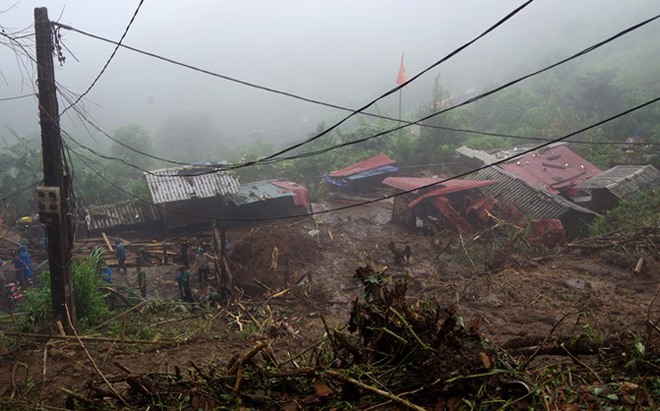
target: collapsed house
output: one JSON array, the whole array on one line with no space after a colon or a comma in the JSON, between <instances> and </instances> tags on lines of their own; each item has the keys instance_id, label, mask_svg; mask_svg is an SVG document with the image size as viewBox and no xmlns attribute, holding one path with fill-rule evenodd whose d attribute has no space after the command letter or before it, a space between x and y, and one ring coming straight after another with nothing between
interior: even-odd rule
<instances>
[{"instance_id":1,"label":"collapsed house","mask_svg":"<svg viewBox=\"0 0 660 411\"><path fill-rule=\"evenodd\" d=\"M472 173L464 178L479 181L485 180L498 181L499 184L481 187L479 189L484 196L496 199L500 205L511 205L523 216L531 220L559 220L567 238L571 240L585 233L587 227L598 214L591 210L580 206L549 190L531 183L507 171L497 167L489 167ZM548 229L559 230L558 222L537 224L540 230Z\"/></svg>"},{"instance_id":2,"label":"collapsed house","mask_svg":"<svg viewBox=\"0 0 660 411\"><path fill-rule=\"evenodd\" d=\"M375 196L378 189L384 188L382 183L385 178L399 171L395 165L396 161L382 153L342 169L331 172L324 177L325 181L329 184L329 190L328 195L330 199L356 201L362 201L371 199Z\"/></svg>"},{"instance_id":3,"label":"collapsed house","mask_svg":"<svg viewBox=\"0 0 660 411\"><path fill-rule=\"evenodd\" d=\"M310 211L311 205L307 188L296 183L283 180L267 180L243 184L236 193L227 195L227 200L230 205L229 213L233 219L242 220L303 215Z\"/></svg>"},{"instance_id":4,"label":"collapsed house","mask_svg":"<svg viewBox=\"0 0 660 411\"><path fill-rule=\"evenodd\" d=\"M436 178L388 177L382 183L386 185L408 193L395 197L392 213L392 222L409 226L416 226L418 218L428 224L441 225L445 222L452 226L462 234L466 234L474 231L474 225L484 221L485 210L489 209L494 204L475 190L479 188L498 184L498 181L484 181L450 180L446 181Z\"/></svg>"},{"instance_id":5,"label":"collapsed house","mask_svg":"<svg viewBox=\"0 0 660 411\"><path fill-rule=\"evenodd\" d=\"M162 217L158 207L145 201L135 200L89 207L84 210L85 224L89 234L99 234L103 233L114 234L128 230L150 233L158 232L162 227Z\"/></svg>"},{"instance_id":6,"label":"collapsed house","mask_svg":"<svg viewBox=\"0 0 660 411\"><path fill-rule=\"evenodd\" d=\"M622 199L635 199L644 193L650 193L660 187L660 171L651 165L620 165L612 168L598 175L584 181L578 188L591 194L590 195L589 208L594 211L601 213L617 206Z\"/></svg>"},{"instance_id":7,"label":"collapsed house","mask_svg":"<svg viewBox=\"0 0 660 411\"><path fill-rule=\"evenodd\" d=\"M215 219L219 219L228 216L224 206L224 196L238 193L239 185L235 178L231 176L214 164L203 164L173 168L168 168L150 171L144 173L153 203L161 206L164 226L170 229L205 223Z\"/></svg>"}]
</instances>

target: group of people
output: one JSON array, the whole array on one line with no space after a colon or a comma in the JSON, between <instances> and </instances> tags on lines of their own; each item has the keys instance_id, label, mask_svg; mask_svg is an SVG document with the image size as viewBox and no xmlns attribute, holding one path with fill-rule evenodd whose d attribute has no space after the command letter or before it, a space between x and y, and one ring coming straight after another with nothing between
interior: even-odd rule
<instances>
[{"instance_id":1,"label":"group of people","mask_svg":"<svg viewBox=\"0 0 660 411\"><path fill-rule=\"evenodd\" d=\"M182 264L178 269L175 277L180 294L182 299L187 302L194 301L191 288L191 282L192 272L190 268L189 251L190 244L186 239L180 242L181 248L181 254L180 256ZM208 244L202 241L199 245L195 258L194 265L197 270L200 286L208 284L210 272L210 257L208 253ZM126 260L127 256L127 251L121 239L117 237L114 241L115 245L115 253L118 263L118 272L122 271L127 274ZM142 297L146 299L147 293L147 278L146 271L138 264L136 267L136 280ZM112 274L107 268L104 272L106 280L110 283Z\"/></svg>"},{"instance_id":2,"label":"group of people","mask_svg":"<svg viewBox=\"0 0 660 411\"><path fill-rule=\"evenodd\" d=\"M192 302L193 298L190 284L190 280L192 276L192 272L189 266L189 261L187 253L187 245L186 248L185 258L182 258L184 265L179 267L176 275L176 279L180 294L182 299L187 302ZM210 272L210 256L208 255L206 245L202 242L198 248L194 263L197 269L199 282L200 286L208 284Z\"/></svg>"}]
</instances>

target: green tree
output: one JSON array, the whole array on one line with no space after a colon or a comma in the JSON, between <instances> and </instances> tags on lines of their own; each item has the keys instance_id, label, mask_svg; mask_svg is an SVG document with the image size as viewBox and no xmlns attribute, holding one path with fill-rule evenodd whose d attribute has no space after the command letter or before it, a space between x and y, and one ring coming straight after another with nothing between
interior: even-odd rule
<instances>
[{"instance_id":1,"label":"green tree","mask_svg":"<svg viewBox=\"0 0 660 411\"><path fill-rule=\"evenodd\" d=\"M151 157L146 156L128 148L126 146L131 147L139 151L147 153L153 153L154 149L154 145L153 140L149 133L140 126L136 124L131 124L122 127L116 130L113 137L121 143L113 142L110 148L110 155L116 157L120 158L143 169L148 169L153 165L154 161ZM121 168L125 170L126 174L133 177L142 174L139 170L122 166Z\"/></svg>"},{"instance_id":2,"label":"green tree","mask_svg":"<svg viewBox=\"0 0 660 411\"><path fill-rule=\"evenodd\" d=\"M10 129L11 134L18 141L12 145L3 139L4 148L0 148L0 186L0 197L7 198L0 206L3 210L0 216L6 221L12 223L15 219L27 214L36 212L36 203L34 199L35 188L29 187L43 178L42 156L38 140L22 137Z\"/></svg>"}]
</instances>

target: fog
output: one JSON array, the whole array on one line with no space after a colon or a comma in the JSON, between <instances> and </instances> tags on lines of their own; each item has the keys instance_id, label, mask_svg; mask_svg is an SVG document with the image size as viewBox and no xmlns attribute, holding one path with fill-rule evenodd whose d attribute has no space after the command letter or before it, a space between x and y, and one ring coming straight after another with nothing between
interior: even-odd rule
<instances>
[{"instance_id":1,"label":"fog","mask_svg":"<svg viewBox=\"0 0 660 411\"><path fill-rule=\"evenodd\" d=\"M402 53L409 78L475 36L519 5L523 0L422 1L356 0L202 1L146 0L127 36L125 44L229 76L340 105L356 108L396 85L395 81ZM341 118L345 113L253 89L162 62L121 48L85 101L85 109L99 126L110 133L120 126L136 122L156 137L172 117L208 118L213 135L220 143L248 141L256 136L278 143L302 140L321 120L330 123ZM403 112L411 119L420 105L430 101L435 76L440 75L443 86L456 96L498 84L584 48L660 11L660 1L538 0L488 36L403 90ZM51 19L118 41L139 1L113 1L65 0L38 1L24 0L0 16L0 25L9 31L31 26L34 7L47 6ZM114 46L63 29L66 62L55 70L58 83L77 94L87 89L111 53ZM38 132L37 106L34 98L0 102L0 134L5 134L7 126L26 136ZM0 98L29 93L35 80L21 74L13 50L0 46ZM630 35L630 39L615 43L575 63L573 67L606 57L612 49L642 39L660 28L657 22ZM73 113L63 118L62 127L84 140L91 138ZM398 96L393 96L378 104L381 113L397 116ZM15 0L2 0L0 10L8 9ZM103 145L107 141L92 132Z\"/></svg>"}]
</instances>

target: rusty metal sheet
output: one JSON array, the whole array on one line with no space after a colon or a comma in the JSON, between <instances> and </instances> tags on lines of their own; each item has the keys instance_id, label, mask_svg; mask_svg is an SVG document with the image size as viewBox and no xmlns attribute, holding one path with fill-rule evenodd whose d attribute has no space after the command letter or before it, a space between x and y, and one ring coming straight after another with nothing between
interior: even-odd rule
<instances>
[{"instance_id":1,"label":"rusty metal sheet","mask_svg":"<svg viewBox=\"0 0 660 411\"><path fill-rule=\"evenodd\" d=\"M159 221L161 218L157 207L142 201L134 200L98 206L89 207L85 209L85 220L89 230L101 230L119 226L128 226Z\"/></svg>"}]
</instances>

